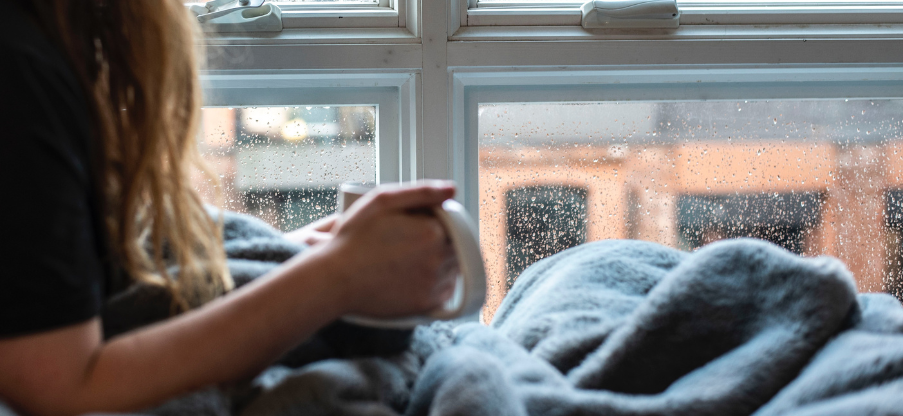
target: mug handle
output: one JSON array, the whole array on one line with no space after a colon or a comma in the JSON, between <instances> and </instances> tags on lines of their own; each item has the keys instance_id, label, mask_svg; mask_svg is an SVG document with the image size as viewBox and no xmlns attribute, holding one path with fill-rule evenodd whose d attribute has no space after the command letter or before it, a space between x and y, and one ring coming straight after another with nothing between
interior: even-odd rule
<instances>
[{"instance_id":1,"label":"mug handle","mask_svg":"<svg viewBox=\"0 0 903 416\"><path fill-rule=\"evenodd\" d=\"M447 200L438 208L433 211L448 233L459 262L460 273L457 279L455 293L447 304L425 315L394 319L379 319L350 315L346 315L341 319L354 324L379 328L406 329L440 320L450 320L478 312L484 303L486 294L486 274L477 236L477 227L462 205L455 200Z\"/></svg>"}]
</instances>

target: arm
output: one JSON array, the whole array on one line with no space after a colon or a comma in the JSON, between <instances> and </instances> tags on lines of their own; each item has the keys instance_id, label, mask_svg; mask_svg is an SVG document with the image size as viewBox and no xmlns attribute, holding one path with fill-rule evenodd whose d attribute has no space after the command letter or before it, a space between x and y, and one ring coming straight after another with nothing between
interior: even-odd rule
<instances>
[{"instance_id":1,"label":"arm","mask_svg":"<svg viewBox=\"0 0 903 416\"><path fill-rule=\"evenodd\" d=\"M409 214L409 210L437 205L454 194L452 187L436 186L389 190L373 196L337 222L334 238L293 259L271 273L230 294L199 309L103 343L98 318L58 330L0 341L0 394L21 410L36 414L77 414L89 411L125 411L139 409L202 386L252 375L322 326L347 313L386 317L422 312L438 306L450 295L454 285L451 276L437 277L450 252L440 225L434 218Z\"/></svg>"}]
</instances>

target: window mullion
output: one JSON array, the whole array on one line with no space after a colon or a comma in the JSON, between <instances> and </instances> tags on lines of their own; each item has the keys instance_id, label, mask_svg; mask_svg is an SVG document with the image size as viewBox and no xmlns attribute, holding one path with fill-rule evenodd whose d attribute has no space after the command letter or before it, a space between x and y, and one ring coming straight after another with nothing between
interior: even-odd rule
<instances>
[{"instance_id":1,"label":"window mullion","mask_svg":"<svg viewBox=\"0 0 903 416\"><path fill-rule=\"evenodd\" d=\"M423 161L417 165L422 169L422 177L442 179L447 179L451 177L449 158L451 147L449 140L449 121L448 96L449 74L447 62L448 24L449 6L441 7L438 2L431 7L424 7L422 11L422 83L421 103L422 131L421 138L422 148L418 155Z\"/></svg>"}]
</instances>

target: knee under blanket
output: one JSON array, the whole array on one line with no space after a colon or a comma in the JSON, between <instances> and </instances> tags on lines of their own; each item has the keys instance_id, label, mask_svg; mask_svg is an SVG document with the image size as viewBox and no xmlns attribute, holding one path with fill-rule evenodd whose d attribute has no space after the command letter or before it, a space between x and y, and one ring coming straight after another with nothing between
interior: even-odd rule
<instances>
[{"instance_id":1,"label":"knee under blanket","mask_svg":"<svg viewBox=\"0 0 903 416\"><path fill-rule=\"evenodd\" d=\"M332 360L285 373L246 409L246 414L325 415L593 415L903 415L903 307L891 295L857 295L850 273L833 258L803 258L767 243L748 238L714 243L691 254L640 241L604 241L573 248L532 265L519 278L501 306L490 328L472 323L457 327L450 335L438 326L418 329L413 344L433 341L433 346L413 351L415 364L402 365L387 359Z\"/></svg>"}]
</instances>

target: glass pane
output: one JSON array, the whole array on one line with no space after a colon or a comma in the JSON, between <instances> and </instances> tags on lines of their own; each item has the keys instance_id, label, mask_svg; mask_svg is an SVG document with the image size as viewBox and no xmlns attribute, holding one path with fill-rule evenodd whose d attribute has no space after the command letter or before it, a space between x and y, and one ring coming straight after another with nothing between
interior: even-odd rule
<instances>
[{"instance_id":1,"label":"glass pane","mask_svg":"<svg viewBox=\"0 0 903 416\"><path fill-rule=\"evenodd\" d=\"M899 295L903 285L903 123L903 100L885 101L853 100L646 103L638 102L487 104L479 106L479 169L481 238L491 281L488 308L490 315L521 270L537 260L584 242L613 238L628 238L652 241L690 251L716 240L738 237L765 239L804 256L833 255L846 262L862 291L888 291Z\"/></svg>"},{"instance_id":2,"label":"glass pane","mask_svg":"<svg viewBox=\"0 0 903 416\"><path fill-rule=\"evenodd\" d=\"M206 108L202 110L202 125L199 144L203 159L222 182L222 205L227 209L258 216L280 230L289 231L335 212L337 185L345 181L376 182L375 107L325 106L310 107ZM195 183L206 201L216 203L216 195L208 180L198 174Z\"/></svg>"}]
</instances>

